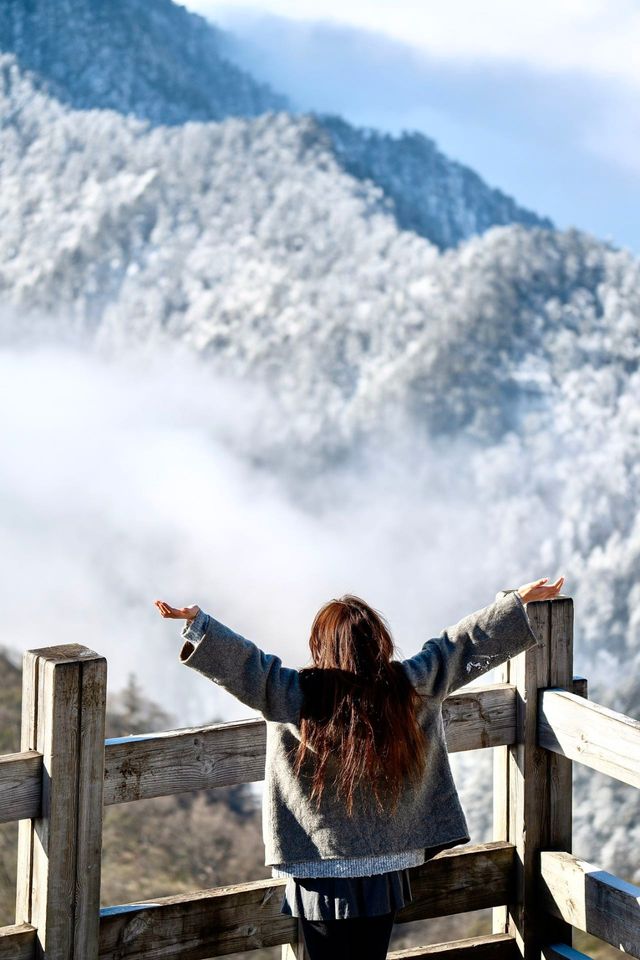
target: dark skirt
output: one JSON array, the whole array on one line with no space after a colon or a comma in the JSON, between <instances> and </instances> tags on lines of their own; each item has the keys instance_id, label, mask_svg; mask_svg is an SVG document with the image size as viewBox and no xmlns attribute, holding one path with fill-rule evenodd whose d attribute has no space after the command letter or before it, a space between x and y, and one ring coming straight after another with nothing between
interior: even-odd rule
<instances>
[{"instance_id":1,"label":"dark skirt","mask_svg":"<svg viewBox=\"0 0 640 960\"><path fill-rule=\"evenodd\" d=\"M376 916L398 910L413 900L408 868L404 868L370 876L352 877L288 877L285 888L280 912L287 915L306 918L311 920L342 919L365 916Z\"/></svg>"}]
</instances>

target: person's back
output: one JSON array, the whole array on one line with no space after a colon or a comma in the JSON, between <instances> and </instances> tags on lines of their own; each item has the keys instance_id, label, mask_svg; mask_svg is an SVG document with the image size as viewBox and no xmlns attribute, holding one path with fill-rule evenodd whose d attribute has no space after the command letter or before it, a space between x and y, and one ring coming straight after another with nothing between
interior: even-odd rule
<instances>
[{"instance_id":1,"label":"person's back","mask_svg":"<svg viewBox=\"0 0 640 960\"><path fill-rule=\"evenodd\" d=\"M351 593L328 602L315 615L309 643L313 665L297 670L283 666L278 655L267 653L196 606L177 610L157 600L161 615L185 618L179 660L219 684L265 717L267 730L262 818L266 865L271 865L273 876L288 877L281 907L283 913L300 917L309 958L359 956L349 947L351 927L356 927L361 953L370 960L386 955L395 913L412 897L408 870L449 847L469 842L470 836L449 763L442 717L442 703L451 692L538 642L528 620L524 602L557 596L564 578L547 587L544 578L514 590L500 591L492 603L470 614L424 643L419 653L404 661L393 660L394 645L387 623L379 612Z\"/></svg>"}]
</instances>

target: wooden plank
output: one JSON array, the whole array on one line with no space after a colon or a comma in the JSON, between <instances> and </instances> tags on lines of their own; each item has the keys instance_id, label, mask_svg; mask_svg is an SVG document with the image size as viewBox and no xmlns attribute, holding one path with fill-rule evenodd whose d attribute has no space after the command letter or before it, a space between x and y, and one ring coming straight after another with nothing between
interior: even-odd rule
<instances>
[{"instance_id":1,"label":"wooden plank","mask_svg":"<svg viewBox=\"0 0 640 960\"><path fill-rule=\"evenodd\" d=\"M42 816L33 820L33 837L32 910L29 920L37 929L39 942L46 956L73 958L73 934L76 857L75 839L77 816L77 768L79 747L78 720L81 666L78 662L62 663L42 658L39 685L39 713L37 731L37 747L43 755Z\"/></svg>"},{"instance_id":2,"label":"wooden plank","mask_svg":"<svg viewBox=\"0 0 640 960\"><path fill-rule=\"evenodd\" d=\"M536 894L536 888L539 875L539 854L542 849L572 852L573 820L573 783L572 764L569 759L546 751L539 742L539 717L542 691L538 691L535 719L537 750L542 752L546 760L546 784L548 803L548 814L546 818L542 815L537 847L534 852L532 886L532 908L535 914L535 925L540 928L540 917ZM549 601L551 612L551 634L548 652L546 686L573 690L573 602L571 598L559 599ZM548 918L544 925L544 941L572 945L572 927L561 919Z\"/></svg>"},{"instance_id":3,"label":"wooden plank","mask_svg":"<svg viewBox=\"0 0 640 960\"><path fill-rule=\"evenodd\" d=\"M23 653L21 720L21 752L35 751L42 755L37 749L36 736L36 729L38 714L38 689L39 659L34 651L28 650ZM33 851L33 820L20 819L18 825L16 902L15 918L17 924L30 923L31 917L32 867ZM40 816L42 788L42 765L39 783L39 794L36 806L38 816Z\"/></svg>"},{"instance_id":4,"label":"wooden plank","mask_svg":"<svg viewBox=\"0 0 640 960\"><path fill-rule=\"evenodd\" d=\"M442 851L426 863L411 869L411 886L415 900L398 911L395 922L399 923L442 916L487 908L506 902L510 894L515 860L515 846L508 842L492 841L479 844L468 844Z\"/></svg>"},{"instance_id":5,"label":"wooden plank","mask_svg":"<svg viewBox=\"0 0 640 960\"><path fill-rule=\"evenodd\" d=\"M509 747L507 744L493 748L493 825L492 834L495 841L509 841ZM504 932L508 930L509 922L508 908L506 903L495 906L492 910L492 930L494 935L500 934L507 935L514 939L510 934ZM510 668L511 660L508 660L498 666L496 672L498 679L511 687L516 692L510 681L511 672ZM515 699L514 701L514 729L515 727Z\"/></svg>"},{"instance_id":6,"label":"wooden plank","mask_svg":"<svg viewBox=\"0 0 640 960\"><path fill-rule=\"evenodd\" d=\"M516 733L515 722L515 691L512 685L502 682L472 686L468 686L450 695L443 701L442 712L448 753L485 748L514 742Z\"/></svg>"},{"instance_id":7,"label":"wooden plank","mask_svg":"<svg viewBox=\"0 0 640 960\"><path fill-rule=\"evenodd\" d=\"M105 772L104 805L222 786L264 780L266 724L262 717L247 720L219 723L150 734L108 739L105 744ZM443 719L448 752L453 752L513 743L515 739L515 689L508 683L495 683L470 687L445 699L443 706Z\"/></svg>"},{"instance_id":8,"label":"wooden plank","mask_svg":"<svg viewBox=\"0 0 640 960\"><path fill-rule=\"evenodd\" d=\"M162 956L163 960L199 960L264 947L269 947L296 942L298 918L279 913L286 878L273 878L226 886L105 908L100 910L100 960L140 960Z\"/></svg>"},{"instance_id":9,"label":"wooden plank","mask_svg":"<svg viewBox=\"0 0 640 960\"><path fill-rule=\"evenodd\" d=\"M75 916L74 921L74 959L85 960L98 957L99 943L101 870L105 737L107 678L107 662L105 657L97 657L82 662L80 697L78 785L78 812L76 836Z\"/></svg>"},{"instance_id":10,"label":"wooden plank","mask_svg":"<svg viewBox=\"0 0 640 960\"><path fill-rule=\"evenodd\" d=\"M538 727L539 743L555 756L559 755L576 761L633 786L640 787L640 721L583 698L565 690L548 690L542 693Z\"/></svg>"},{"instance_id":11,"label":"wooden plank","mask_svg":"<svg viewBox=\"0 0 640 960\"><path fill-rule=\"evenodd\" d=\"M0 927L0 960L33 960L36 942L36 929L28 924L17 924Z\"/></svg>"},{"instance_id":12,"label":"wooden plank","mask_svg":"<svg viewBox=\"0 0 640 960\"><path fill-rule=\"evenodd\" d=\"M387 955L387 960L424 960L436 956L445 960L519 960L520 954L515 939L507 934L489 934L419 947L391 951Z\"/></svg>"},{"instance_id":13,"label":"wooden plank","mask_svg":"<svg viewBox=\"0 0 640 960\"><path fill-rule=\"evenodd\" d=\"M100 960L143 960L161 955L164 960L197 960L264 947L296 943L298 919L279 913L286 878L273 878L101 909L100 938ZM397 913L396 923L478 909L496 904L507 897L515 850L509 843L488 843L443 851L426 863L410 870L412 890L417 899Z\"/></svg>"},{"instance_id":14,"label":"wooden plank","mask_svg":"<svg viewBox=\"0 0 640 960\"><path fill-rule=\"evenodd\" d=\"M542 929L536 900L538 859L540 848L571 849L571 802L572 782L570 761L563 757L559 764L537 742L538 691L550 685L573 687L572 664L573 603L570 597L527 603L527 612L534 632L545 641L544 645L530 648L502 665L501 678L513 684L516 691L516 720L517 742L498 752L494 759L494 837L515 843L516 851L514 885L506 907L499 907L492 912L492 930L513 936L524 959L539 958L543 940L571 943L571 928L553 917Z\"/></svg>"},{"instance_id":15,"label":"wooden plank","mask_svg":"<svg viewBox=\"0 0 640 960\"><path fill-rule=\"evenodd\" d=\"M105 744L105 770L104 803L111 804L264 779L266 724L262 717L247 720L228 722L142 735L108 739ZM509 684L497 683L469 688L446 699L443 705L443 717L448 752L475 749L513 742L515 735L515 692Z\"/></svg>"},{"instance_id":16,"label":"wooden plank","mask_svg":"<svg viewBox=\"0 0 640 960\"><path fill-rule=\"evenodd\" d=\"M573 926L603 940L633 957L640 958L640 887L619 878L565 851L542 851L539 888L542 905L552 915L560 917Z\"/></svg>"},{"instance_id":17,"label":"wooden plank","mask_svg":"<svg viewBox=\"0 0 640 960\"><path fill-rule=\"evenodd\" d=\"M91 650L76 643L28 651L25 660L23 718L22 746L38 750L42 761L41 794L38 816L19 823L23 828L23 862L19 864L16 903L16 923L30 923L37 930L37 949L41 955L69 960L95 960L98 951L104 733L104 709L106 698L106 660Z\"/></svg>"},{"instance_id":18,"label":"wooden plank","mask_svg":"<svg viewBox=\"0 0 640 960\"><path fill-rule=\"evenodd\" d=\"M138 736L108 739L105 744L105 769L104 802L110 804L232 784L263 780L265 770L266 724L262 717Z\"/></svg>"},{"instance_id":19,"label":"wooden plank","mask_svg":"<svg viewBox=\"0 0 640 960\"><path fill-rule=\"evenodd\" d=\"M42 755L33 749L19 752L0 756L0 822L9 822L33 817L38 815L40 811L42 767Z\"/></svg>"},{"instance_id":20,"label":"wooden plank","mask_svg":"<svg viewBox=\"0 0 640 960\"><path fill-rule=\"evenodd\" d=\"M259 718L144 735L105 740L104 763L105 770L104 803L109 804L263 779L264 773L265 721ZM450 695L443 703L443 717L448 752L489 747L496 747L496 757L501 746L515 741L515 688L506 681L469 688L463 693ZM42 756L38 751L27 748L18 753L0 756L0 823L40 817ZM586 696L586 678L575 676L572 689L580 696Z\"/></svg>"}]
</instances>

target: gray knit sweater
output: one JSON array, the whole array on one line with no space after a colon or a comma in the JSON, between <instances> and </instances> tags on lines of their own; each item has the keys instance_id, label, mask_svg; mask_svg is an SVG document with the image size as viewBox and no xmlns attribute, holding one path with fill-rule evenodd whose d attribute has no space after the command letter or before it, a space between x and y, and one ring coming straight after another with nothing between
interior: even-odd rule
<instances>
[{"instance_id":1,"label":"gray knit sweater","mask_svg":"<svg viewBox=\"0 0 640 960\"><path fill-rule=\"evenodd\" d=\"M392 819L386 818L367 802L371 798L361 789L357 806L358 815L350 819L335 797L326 791L319 811L309 800L309 772L298 778L293 774L291 753L299 740L299 721L302 696L298 670L284 667L279 657L264 651L202 610L182 630L183 643L179 660L217 683L265 717L267 736L262 822L266 864L277 874L344 876L345 863L351 876L380 872L394 867L422 862L416 851L437 846L441 849L470 841L468 828L449 766L442 716L442 703L445 697L474 678L539 642L531 628L524 605L516 590L499 591L494 602L466 616L434 638L428 639L416 655L401 662L409 677L424 699L419 718L428 736L427 762L421 784L408 786Z\"/></svg>"}]
</instances>

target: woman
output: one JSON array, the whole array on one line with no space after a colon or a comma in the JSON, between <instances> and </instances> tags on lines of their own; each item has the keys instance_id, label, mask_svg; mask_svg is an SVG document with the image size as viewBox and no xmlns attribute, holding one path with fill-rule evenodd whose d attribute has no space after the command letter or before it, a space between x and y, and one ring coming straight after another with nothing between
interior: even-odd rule
<instances>
[{"instance_id":1,"label":"woman","mask_svg":"<svg viewBox=\"0 0 640 960\"><path fill-rule=\"evenodd\" d=\"M195 605L177 609L162 601L154 601L163 617L185 619L179 660L225 688L244 703L261 712L266 721L266 753L262 824L266 863L276 877L288 877L280 912L300 918L309 960L325 957L374 960L386 957L395 915L412 897L408 870L444 849L471 841L449 764L442 718L442 701L456 689L522 651L541 643L530 626L524 603L558 596L564 577L551 584L544 577L514 590L499 591L494 602L468 615L423 644L419 653L404 661L393 660L394 645L386 619L362 599L351 594L329 601L315 614L309 643L313 665L297 670L283 666L280 657L264 651Z\"/></svg>"}]
</instances>

